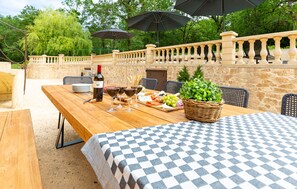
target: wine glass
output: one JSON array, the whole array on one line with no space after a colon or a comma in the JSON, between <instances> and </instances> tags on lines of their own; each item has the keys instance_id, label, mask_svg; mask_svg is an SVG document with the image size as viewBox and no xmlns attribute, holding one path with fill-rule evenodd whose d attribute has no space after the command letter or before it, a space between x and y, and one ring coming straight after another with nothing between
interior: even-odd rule
<instances>
[{"instance_id":1,"label":"wine glass","mask_svg":"<svg viewBox=\"0 0 297 189\"><path fill-rule=\"evenodd\" d=\"M133 107L137 108L138 106L139 108L137 100L137 95L142 89L142 87L140 86L132 86L131 88L135 89L136 90L135 94L136 92L135 97L135 102L133 106Z\"/></svg>"},{"instance_id":2,"label":"wine glass","mask_svg":"<svg viewBox=\"0 0 297 189\"><path fill-rule=\"evenodd\" d=\"M133 111L132 110L130 106L131 102L132 102L132 98L131 97L135 94L136 90L132 88L128 88L124 89L125 94L129 97L128 102L128 109L125 111L129 112Z\"/></svg>"},{"instance_id":3,"label":"wine glass","mask_svg":"<svg viewBox=\"0 0 297 189\"><path fill-rule=\"evenodd\" d=\"M112 97L112 99L111 103L110 108L107 112L114 112L116 111L114 107L114 100L116 97L120 89L116 87L108 87L107 86L106 91L108 94L108 95Z\"/></svg>"},{"instance_id":4,"label":"wine glass","mask_svg":"<svg viewBox=\"0 0 297 189\"><path fill-rule=\"evenodd\" d=\"M117 105L117 109L118 107L119 109L123 107L122 106L121 104L124 91L126 88L127 87L118 87L119 89L119 93L118 91L119 96L119 100L120 102L118 106Z\"/></svg>"}]
</instances>

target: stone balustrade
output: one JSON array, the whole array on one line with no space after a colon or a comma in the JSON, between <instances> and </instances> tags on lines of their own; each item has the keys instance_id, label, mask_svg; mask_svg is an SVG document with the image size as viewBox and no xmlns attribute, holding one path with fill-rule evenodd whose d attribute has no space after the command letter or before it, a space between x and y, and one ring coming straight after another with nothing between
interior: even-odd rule
<instances>
[{"instance_id":1,"label":"stone balustrade","mask_svg":"<svg viewBox=\"0 0 297 189\"><path fill-rule=\"evenodd\" d=\"M58 56L48 56L44 55L40 56L29 56L31 64L62 64L66 63L77 64L156 64L164 65L171 64L196 64L200 65L207 64L226 64L273 65L278 65L283 64L292 65L297 64L297 53L296 46L297 30L293 31L282 32L242 37L237 37L237 33L231 31L221 33L222 40L217 40L193 43L170 46L160 47L156 48L156 45L148 44L146 49L123 52L119 52L118 50L114 50L112 54L85 56L65 56L61 54ZM290 45L289 49L282 49L281 44L281 40L285 38L290 41ZM270 50L268 48L268 44L274 46L274 49Z\"/></svg>"},{"instance_id":2,"label":"stone balustrade","mask_svg":"<svg viewBox=\"0 0 297 189\"><path fill-rule=\"evenodd\" d=\"M144 64L146 60L146 50L134 50L136 51L120 52L116 52L115 55L115 63L119 64L128 64L126 63L133 64Z\"/></svg>"},{"instance_id":3,"label":"stone balustrade","mask_svg":"<svg viewBox=\"0 0 297 189\"><path fill-rule=\"evenodd\" d=\"M237 53L236 64L249 64L253 65L254 64L265 65L269 64L274 65L286 64L291 65L297 65L297 61L296 59L297 53L296 46L297 30L291 31L274 33L258 35L243 37L234 38L234 42L238 45ZM290 46L288 51L281 49L281 39L287 38L290 42ZM274 44L274 49L271 53L268 47L268 40L272 44ZM286 52L288 54L282 54Z\"/></svg>"},{"instance_id":4,"label":"stone balustrade","mask_svg":"<svg viewBox=\"0 0 297 189\"><path fill-rule=\"evenodd\" d=\"M213 41L201 42L185 44L172 46L160 47L153 49L153 53L154 55L153 59L156 64L180 64L178 63L191 64L195 63L198 64L219 64L220 62L221 57L220 53L220 49L222 42L221 40L215 40Z\"/></svg>"}]
</instances>

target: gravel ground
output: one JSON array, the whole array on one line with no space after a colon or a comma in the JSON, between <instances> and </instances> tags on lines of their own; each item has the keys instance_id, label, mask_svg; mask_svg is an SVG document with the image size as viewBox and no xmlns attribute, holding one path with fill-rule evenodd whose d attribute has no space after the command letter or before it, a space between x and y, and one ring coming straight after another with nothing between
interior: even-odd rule
<instances>
[{"instance_id":1,"label":"gravel ground","mask_svg":"<svg viewBox=\"0 0 297 189\"><path fill-rule=\"evenodd\" d=\"M30 109L32 118L36 145L40 168L41 176L44 189L86 189L101 188L101 187L94 172L84 156L81 152L81 149L84 143L79 144L60 149L56 149L54 145L56 140L56 136L58 131L57 127L58 115L58 111L41 90L41 85L51 85L62 84L62 80L44 80L28 79L26 91L22 108L25 109ZM70 125L66 122L65 128L66 132L65 140L69 140L79 138ZM9 108L10 102L0 104L0 111L12 110Z\"/></svg>"}]
</instances>

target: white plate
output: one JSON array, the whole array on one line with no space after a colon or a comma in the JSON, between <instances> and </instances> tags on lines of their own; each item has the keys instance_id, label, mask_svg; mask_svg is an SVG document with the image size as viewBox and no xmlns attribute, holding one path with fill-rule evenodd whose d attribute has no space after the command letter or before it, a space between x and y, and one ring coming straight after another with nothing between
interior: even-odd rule
<instances>
[{"instance_id":1,"label":"white plate","mask_svg":"<svg viewBox=\"0 0 297 189\"><path fill-rule=\"evenodd\" d=\"M73 92L81 93L84 92L90 92L91 88L91 85L93 84L86 84L80 83L78 84L72 84L72 88Z\"/></svg>"}]
</instances>

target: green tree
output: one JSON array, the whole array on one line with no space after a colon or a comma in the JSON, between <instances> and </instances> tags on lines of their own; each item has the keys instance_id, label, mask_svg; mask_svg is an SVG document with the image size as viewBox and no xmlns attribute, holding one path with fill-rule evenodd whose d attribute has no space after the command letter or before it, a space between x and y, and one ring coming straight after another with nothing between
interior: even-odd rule
<instances>
[{"instance_id":1,"label":"green tree","mask_svg":"<svg viewBox=\"0 0 297 189\"><path fill-rule=\"evenodd\" d=\"M200 79L204 79L204 75L202 69L201 70L201 65L198 65L191 79L192 80L196 78Z\"/></svg>"},{"instance_id":2,"label":"green tree","mask_svg":"<svg viewBox=\"0 0 297 189\"><path fill-rule=\"evenodd\" d=\"M254 9L249 9L235 12L227 16L227 21L229 24L228 29L237 32L241 36L253 35L260 34L278 32L283 31L292 30L297 21L296 18L297 4L293 3L289 0L266 0Z\"/></svg>"},{"instance_id":3,"label":"green tree","mask_svg":"<svg viewBox=\"0 0 297 189\"><path fill-rule=\"evenodd\" d=\"M178 75L177 80L181 82L189 81L190 79L190 75L186 66L184 66L183 69L178 72Z\"/></svg>"},{"instance_id":4,"label":"green tree","mask_svg":"<svg viewBox=\"0 0 297 189\"><path fill-rule=\"evenodd\" d=\"M24 34L26 31L27 26L32 25L34 20L39 13L40 11L32 6L25 6L22 11L18 15L13 17L9 16L4 17L0 17L0 60L9 61L13 63L19 63L23 61L24 61L24 48L23 48L21 43L19 42L24 40Z\"/></svg>"},{"instance_id":5,"label":"green tree","mask_svg":"<svg viewBox=\"0 0 297 189\"><path fill-rule=\"evenodd\" d=\"M32 54L39 54L56 55L60 54L71 55L89 55L91 51L92 47L92 43L90 39L90 34L88 31L84 31L81 25L77 20L75 16L71 14L69 15L65 13L60 11L55 11L49 9L40 13L36 18L33 25L28 27L29 30L28 35L28 48Z\"/></svg>"}]
</instances>

